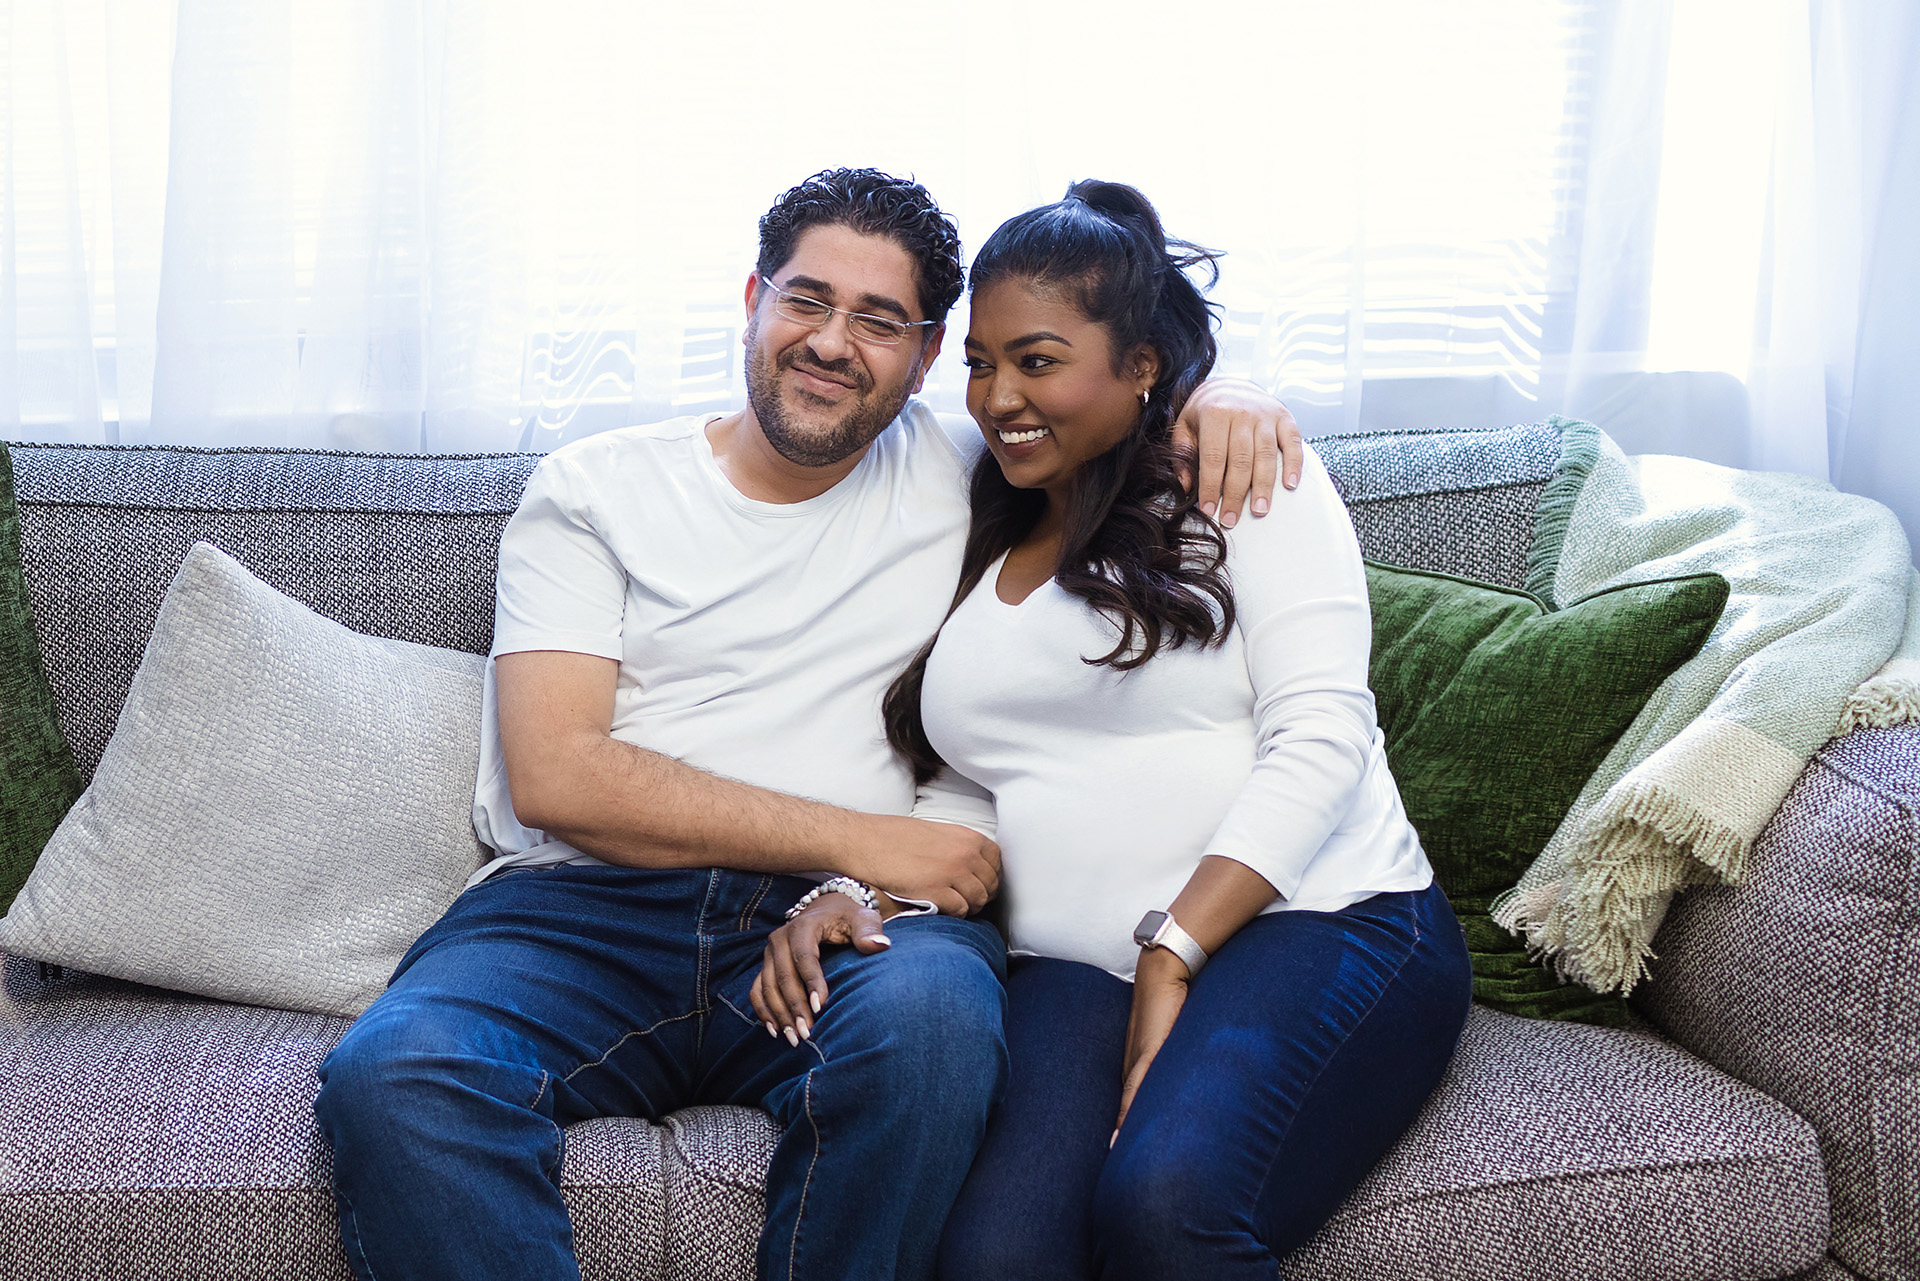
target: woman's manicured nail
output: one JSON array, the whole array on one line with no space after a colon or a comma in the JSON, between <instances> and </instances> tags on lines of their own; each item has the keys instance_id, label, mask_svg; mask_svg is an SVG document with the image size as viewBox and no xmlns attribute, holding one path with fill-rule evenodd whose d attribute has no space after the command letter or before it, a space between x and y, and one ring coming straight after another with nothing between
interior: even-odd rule
<instances>
[{"instance_id":1,"label":"woman's manicured nail","mask_svg":"<svg viewBox=\"0 0 1920 1281\"><path fill-rule=\"evenodd\" d=\"M800 1038L804 1040L810 1040L810 1027L806 1019L798 1019L796 1022Z\"/></svg>"},{"instance_id":2,"label":"woman's manicured nail","mask_svg":"<svg viewBox=\"0 0 1920 1281\"><path fill-rule=\"evenodd\" d=\"M1111 1149L1117 1141L1118 1131L1117 1127L1110 1137L1109 1148Z\"/></svg>"},{"instance_id":3,"label":"woman's manicured nail","mask_svg":"<svg viewBox=\"0 0 1920 1281\"><path fill-rule=\"evenodd\" d=\"M876 934L871 936L874 941L884 946L890 946L891 942L890 938L882 934Z\"/></svg>"},{"instance_id":4,"label":"woman's manicured nail","mask_svg":"<svg viewBox=\"0 0 1920 1281\"><path fill-rule=\"evenodd\" d=\"M1219 520L1223 528L1231 528L1236 524L1238 517L1237 513L1228 510Z\"/></svg>"},{"instance_id":5,"label":"woman's manicured nail","mask_svg":"<svg viewBox=\"0 0 1920 1281\"><path fill-rule=\"evenodd\" d=\"M1217 508L1217 504L1210 501L1203 503L1201 509L1205 515L1211 518L1215 516Z\"/></svg>"},{"instance_id":6,"label":"woman's manicured nail","mask_svg":"<svg viewBox=\"0 0 1920 1281\"><path fill-rule=\"evenodd\" d=\"M1286 477L1284 483L1286 489L1291 490L1295 488L1299 481L1299 477L1296 473Z\"/></svg>"},{"instance_id":7,"label":"woman's manicured nail","mask_svg":"<svg viewBox=\"0 0 1920 1281\"><path fill-rule=\"evenodd\" d=\"M770 1036L777 1039L779 1034L775 1024L770 1021L766 1021L765 1026Z\"/></svg>"},{"instance_id":8,"label":"woman's manicured nail","mask_svg":"<svg viewBox=\"0 0 1920 1281\"><path fill-rule=\"evenodd\" d=\"M809 999L812 1010L817 1015L821 1009L821 1000L818 992L809 992Z\"/></svg>"},{"instance_id":9,"label":"woman's manicured nail","mask_svg":"<svg viewBox=\"0 0 1920 1281\"><path fill-rule=\"evenodd\" d=\"M790 1045L797 1048L799 1043L799 1039L795 1031L791 1026L785 1029L784 1034Z\"/></svg>"},{"instance_id":10,"label":"woman's manicured nail","mask_svg":"<svg viewBox=\"0 0 1920 1281\"><path fill-rule=\"evenodd\" d=\"M1269 503L1267 499L1263 498L1256 498L1252 505L1253 511L1256 516L1264 516L1269 511Z\"/></svg>"}]
</instances>

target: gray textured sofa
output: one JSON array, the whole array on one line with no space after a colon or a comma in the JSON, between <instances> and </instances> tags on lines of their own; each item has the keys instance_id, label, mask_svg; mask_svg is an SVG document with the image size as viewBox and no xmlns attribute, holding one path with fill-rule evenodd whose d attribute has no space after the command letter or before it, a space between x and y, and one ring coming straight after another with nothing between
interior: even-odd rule
<instances>
[{"instance_id":1,"label":"gray textured sofa","mask_svg":"<svg viewBox=\"0 0 1920 1281\"><path fill-rule=\"evenodd\" d=\"M1657 975L1634 998L1645 1025L1625 1030L1523 1021L1476 1009L1449 1077L1412 1130L1314 1241L1281 1264L1284 1278L1809 1278L1920 1281L1920 727L1856 732L1819 752L1760 843L1746 887L1684 894L1659 937ZM346 1026L341 1020L206 1000L7 958L0 1004L0 1278L344 1278L323 1146L311 1116L316 1066ZM261 451L15 447L27 580L60 716L86 775L99 761L171 573L194 540L210 539L280 589L360 631L483 653L489 641L496 540L535 460L525 456L422 458ZM713 1106L664 1119L587 1122L568 1131L563 1181L587 1278L749 1277L773 1124L755 1111ZM1316 443L1340 482L1367 553L1381 559L1519 585L1537 497L1559 458L1551 429L1328 438Z\"/></svg>"}]
</instances>

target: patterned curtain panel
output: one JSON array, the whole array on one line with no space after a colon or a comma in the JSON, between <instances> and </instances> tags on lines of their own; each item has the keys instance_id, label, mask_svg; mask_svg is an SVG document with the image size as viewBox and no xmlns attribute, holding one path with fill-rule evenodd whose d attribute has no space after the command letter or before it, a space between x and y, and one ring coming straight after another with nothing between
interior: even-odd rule
<instances>
[{"instance_id":1,"label":"patterned curtain panel","mask_svg":"<svg viewBox=\"0 0 1920 1281\"><path fill-rule=\"evenodd\" d=\"M1909 166L1919 21L1901 0L1405 0L1025 4L991 0L890 9L885 22L827 21L789 4L636 5L620 0L11 0L0 45L0 432L15 439L291 444L401 451L541 450L609 426L740 404L740 308L759 214L784 187L828 164L871 164L921 178L977 245L1000 220L1090 176L1132 181L1158 202L1173 233L1223 250L1223 369L1276 389L1311 431L1508 422L1564 411L1597 420L1626 445L1809 473L1870 490L1902 462L1852 405L1896 400L1860 365L1910 339L1918 267L1899 263L1890 198ZM929 378L935 407L958 408L961 369L952 355Z\"/></svg>"}]
</instances>

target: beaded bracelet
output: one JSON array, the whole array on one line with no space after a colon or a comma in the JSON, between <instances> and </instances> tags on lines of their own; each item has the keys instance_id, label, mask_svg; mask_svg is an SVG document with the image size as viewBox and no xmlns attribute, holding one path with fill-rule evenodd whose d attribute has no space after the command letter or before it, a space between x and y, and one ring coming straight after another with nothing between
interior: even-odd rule
<instances>
[{"instance_id":1,"label":"beaded bracelet","mask_svg":"<svg viewBox=\"0 0 1920 1281\"><path fill-rule=\"evenodd\" d=\"M846 876L835 876L827 879L801 897L786 913L786 919L791 921L817 899L825 894L837 892L844 894L863 907L869 909L877 909L877 899L873 890L863 883Z\"/></svg>"}]
</instances>

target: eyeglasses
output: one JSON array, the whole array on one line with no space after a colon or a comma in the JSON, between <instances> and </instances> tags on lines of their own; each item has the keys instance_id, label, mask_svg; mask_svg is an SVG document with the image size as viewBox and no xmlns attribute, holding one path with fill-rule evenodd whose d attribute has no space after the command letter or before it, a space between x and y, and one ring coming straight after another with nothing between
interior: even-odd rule
<instances>
[{"instance_id":1,"label":"eyeglasses","mask_svg":"<svg viewBox=\"0 0 1920 1281\"><path fill-rule=\"evenodd\" d=\"M847 315L850 333L858 340L877 345L896 345L903 341L912 328L936 325L937 321L904 322L896 319L833 307L816 298L782 289L762 274L757 278L775 293L774 309L784 318L809 327L821 327L836 313Z\"/></svg>"}]
</instances>

